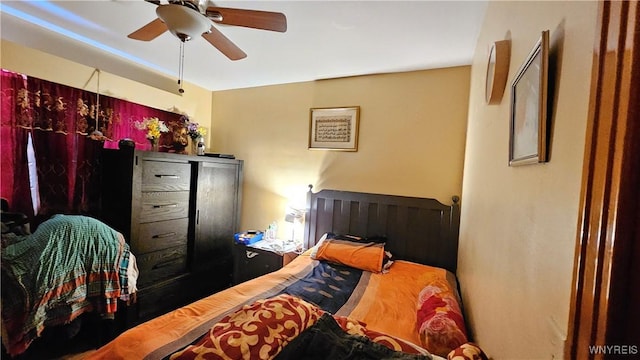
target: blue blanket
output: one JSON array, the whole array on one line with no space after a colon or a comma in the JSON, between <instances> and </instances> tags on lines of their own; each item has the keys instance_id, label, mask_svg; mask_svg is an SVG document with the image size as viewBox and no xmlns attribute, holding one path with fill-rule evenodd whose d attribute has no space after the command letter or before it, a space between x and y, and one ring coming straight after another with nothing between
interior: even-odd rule
<instances>
[{"instance_id":1,"label":"blue blanket","mask_svg":"<svg viewBox=\"0 0 640 360\"><path fill-rule=\"evenodd\" d=\"M281 293L284 293L295 296L315 305L328 312L334 314L348 301L362 276L363 271L345 266L323 262L319 262L314 268L301 279L285 288Z\"/></svg>"}]
</instances>

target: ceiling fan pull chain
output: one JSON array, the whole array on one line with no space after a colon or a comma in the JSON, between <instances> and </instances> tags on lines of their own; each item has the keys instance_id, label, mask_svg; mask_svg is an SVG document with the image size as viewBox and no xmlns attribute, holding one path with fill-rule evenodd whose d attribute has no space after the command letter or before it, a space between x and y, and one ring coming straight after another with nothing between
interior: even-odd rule
<instances>
[{"instance_id":1,"label":"ceiling fan pull chain","mask_svg":"<svg viewBox=\"0 0 640 360\"><path fill-rule=\"evenodd\" d=\"M184 93L184 89L182 88L182 84L184 68L184 46L185 42L181 40L180 45L180 51L179 72L179 77L178 82L179 88L178 90L180 94Z\"/></svg>"},{"instance_id":2,"label":"ceiling fan pull chain","mask_svg":"<svg viewBox=\"0 0 640 360\"><path fill-rule=\"evenodd\" d=\"M100 106L100 70L96 68L95 71L97 74L97 83L96 100L96 104L95 123L96 121L95 127L95 131L99 131L99 126Z\"/></svg>"}]
</instances>

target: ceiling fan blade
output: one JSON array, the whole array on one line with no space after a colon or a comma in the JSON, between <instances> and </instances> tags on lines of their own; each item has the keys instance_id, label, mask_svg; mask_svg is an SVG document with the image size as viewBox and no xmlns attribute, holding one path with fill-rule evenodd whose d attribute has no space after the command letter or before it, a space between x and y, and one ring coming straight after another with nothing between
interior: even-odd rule
<instances>
[{"instance_id":1,"label":"ceiling fan blade","mask_svg":"<svg viewBox=\"0 0 640 360\"><path fill-rule=\"evenodd\" d=\"M145 41L149 41L154 39L169 29L163 21L157 18L144 26L128 35L129 38L137 40Z\"/></svg>"},{"instance_id":2,"label":"ceiling fan blade","mask_svg":"<svg viewBox=\"0 0 640 360\"><path fill-rule=\"evenodd\" d=\"M206 15L213 21L217 23L247 27L251 28L281 32L286 32L287 26L286 16L282 13L254 10L217 7L212 6L207 8Z\"/></svg>"},{"instance_id":3,"label":"ceiling fan blade","mask_svg":"<svg viewBox=\"0 0 640 360\"><path fill-rule=\"evenodd\" d=\"M218 30L212 26L209 33L201 34L209 43L215 47L231 60L239 60L245 58L247 55L238 47L230 40L226 37Z\"/></svg>"}]
</instances>

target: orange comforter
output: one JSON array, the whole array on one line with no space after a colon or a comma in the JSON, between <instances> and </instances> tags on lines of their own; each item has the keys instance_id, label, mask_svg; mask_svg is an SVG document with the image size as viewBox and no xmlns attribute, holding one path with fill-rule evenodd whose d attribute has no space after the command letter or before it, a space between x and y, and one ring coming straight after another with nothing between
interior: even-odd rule
<instances>
[{"instance_id":1,"label":"orange comforter","mask_svg":"<svg viewBox=\"0 0 640 360\"><path fill-rule=\"evenodd\" d=\"M227 289L140 325L125 332L113 341L91 354L90 359L155 359L162 358L192 343L208 331L215 324L227 315L257 300L271 297L279 293L286 287L301 278L313 268L316 261L306 255L302 255L280 270ZM335 315L348 317L366 323L368 329L400 338L415 344L421 344L416 323L417 313L416 309L419 292L427 285L436 281L442 284L449 284L455 293L455 280L452 274L443 269L402 261L396 261L387 274L367 273L367 280L353 292L359 292L358 300L349 300Z\"/></svg>"}]
</instances>

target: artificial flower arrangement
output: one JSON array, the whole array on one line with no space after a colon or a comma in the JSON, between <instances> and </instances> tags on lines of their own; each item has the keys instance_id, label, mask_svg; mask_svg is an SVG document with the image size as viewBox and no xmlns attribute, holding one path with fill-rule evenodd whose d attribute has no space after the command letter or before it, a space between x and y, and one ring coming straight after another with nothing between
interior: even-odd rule
<instances>
[{"instance_id":1,"label":"artificial flower arrangement","mask_svg":"<svg viewBox=\"0 0 640 360\"><path fill-rule=\"evenodd\" d=\"M134 121L134 126L139 130L146 130L146 138L153 142L158 140L161 134L169 131L169 129L164 122L155 117L145 118L141 121Z\"/></svg>"},{"instance_id":2,"label":"artificial flower arrangement","mask_svg":"<svg viewBox=\"0 0 640 360\"><path fill-rule=\"evenodd\" d=\"M185 122L187 130L187 134L194 140L200 137L204 137L206 134L206 129L198 124L197 122L193 122L186 119Z\"/></svg>"}]
</instances>

